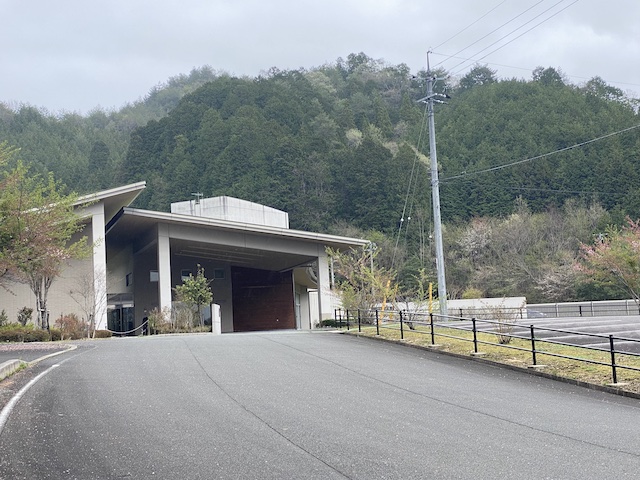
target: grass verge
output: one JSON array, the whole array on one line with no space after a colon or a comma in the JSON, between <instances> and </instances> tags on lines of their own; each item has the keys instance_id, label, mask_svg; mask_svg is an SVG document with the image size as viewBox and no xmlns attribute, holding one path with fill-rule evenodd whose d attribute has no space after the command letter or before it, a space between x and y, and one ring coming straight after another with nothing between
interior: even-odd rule
<instances>
[{"instance_id":1,"label":"grass verge","mask_svg":"<svg viewBox=\"0 0 640 480\"><path fill-rule=\"evenodd\" d=\"M599 365L598 363L611 363L610 352L591 350L578 347L553 344L536 338L537 371L550 375L601 387L610 386L613 382L611 365ZM508 345L498 345L498 334L478 332L477 336L478 342L478 351L483 359L502 364L524 369L532 368L533 360L530 340L513 338ZM474 354L473 333L469 331L438 326L435 330L435 341L437 350L463 356L470 356ZM398 324L380 324L380 338L433 349L429 326L416 325L414 331L405 326L403 340ZM640 368L640 357L616 353L617 383L614 389L640 395L640 371L630 370L622 367ZM370 337L377 337L375 326L363 326L360 333L355 329L345 332ZM573 358L561 358L553 355L560 355Z\"/></svg>"}]
</instances>

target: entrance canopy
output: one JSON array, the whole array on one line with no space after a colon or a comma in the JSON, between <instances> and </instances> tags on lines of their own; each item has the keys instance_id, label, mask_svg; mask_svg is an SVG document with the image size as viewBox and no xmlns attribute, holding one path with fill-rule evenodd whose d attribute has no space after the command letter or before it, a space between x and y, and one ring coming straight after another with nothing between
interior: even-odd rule
<instances>
[{"instance_id":1,"label":"entrance canopy","mask_svg":"<svg viewBox=\"0 0 640 480\"><path fill-rule=\"evenodd\" d=\"M171 309L174 289L189 274L195 274L199 265L205 269L205 276L211 280L215 303L221 306L223 332L258 329L283 328L312 328L311 318L329 318L333 315L326 247L342 250L365 245L366 240L289 229L281 216L277 216L279 226L269 225L274 209L259 223L241 222L243 211L255 214L254 203L219 196L235 207L240 206L235 216L226 214L221 218L199 217L197 209L187 209L187 213L168 213L125 207L106 225L107 258L110 294L133 293L136 327L155 308L162 310ZM308 294L310 290L318 291L317 312L312 312ZM248 213L247 218L256 218Z\"/></svg>"}]
</instances>

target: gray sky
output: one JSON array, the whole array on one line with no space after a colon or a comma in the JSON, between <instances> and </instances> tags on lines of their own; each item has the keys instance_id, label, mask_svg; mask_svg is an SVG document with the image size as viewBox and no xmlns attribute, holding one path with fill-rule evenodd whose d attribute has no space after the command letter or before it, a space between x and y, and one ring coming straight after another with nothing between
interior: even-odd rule
<instances>
[{"instance_id":1,"label":"gray sky","mask_svg":"<svg viewBox=\"0 0 640 480\"><path fill-rule=\"evenodd\" d=\"M546 19L546 21L480 61L499 71L498 76L529 78L535 66L558 67L576 84L598 75L611 84L640 97L640 0L447 0L185 0L0 0L0 69L0 101L13 106L26 103L51 110L85 113L98 106L111 110L144 97L152 87L174 76L204 65L236 75L256 75L274 66L283 69L312 68L359 51L392 64L406 63L414 73L426 66L426 52L432 48L431 65L447 60L440 66L462 74L474 63L445 57L474 44L456 56L478 59ZM476 21L473 25L442 45L438 46Z\"/></svg>"}]
</instances>

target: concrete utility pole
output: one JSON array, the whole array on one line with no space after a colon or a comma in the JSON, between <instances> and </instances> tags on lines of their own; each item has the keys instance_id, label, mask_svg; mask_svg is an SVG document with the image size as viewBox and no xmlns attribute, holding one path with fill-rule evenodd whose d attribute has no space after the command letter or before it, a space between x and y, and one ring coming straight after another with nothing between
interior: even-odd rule
<instances>
[{"instance_id":1,"label":"concrete utility pole","mask_svg":"<svg viewBox=\"0 0 640 480\"><path fill-rule=\"evenodd\" d=\"M435 83L437 79L428 70L427 87L427 96L420 100L427 103L429 127L430 153L431 179L433 212L434 220L434 233L436 245L436 259L438 292L438 296L441 315L448 315L444 255L443 248L439 188L438 170L435 133L434 106L435 97L445 97L444 95L438 94L434 94L433 89Z\"/></svg>"}]
</instances>

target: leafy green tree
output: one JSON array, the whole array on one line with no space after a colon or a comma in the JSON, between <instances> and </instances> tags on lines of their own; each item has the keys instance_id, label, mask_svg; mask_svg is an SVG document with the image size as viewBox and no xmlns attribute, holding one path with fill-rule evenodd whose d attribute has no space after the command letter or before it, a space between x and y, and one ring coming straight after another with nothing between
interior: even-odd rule
<instances>
[{"instance_id":1,"label":"leafy green tree","mask_svg":"<svg viewBox=\"0 0 640 480\"><path fill-rule=\"evenodd\" d=\"M177 300L183 302L192 310L194 321L196 318L202 328L204 325L204 317L201 312L201 307L206 306L211 304L213 300L213 294L210 286L210 282L205 276L204 269L198 264L196 276L190 274L189 277L183 280L183 284L175 287L176 296Z\"/></svg>"},{"instance_id":2,"label":"leafy green tree","mask_svg":"<svg viewBox=\"0 0 640 480\"><path fill-rule=\"evenodd\" d=\"M566 82L561 71L555 69L551 67L546 68L538 67L532 71L532 77L534 81L539 82L546 86L564 86Z\"/></svg>"},{"instance_id":3,"label":"leafy green tree","mask_svg":"<svg viewBox=\"0 0 640 480\"><path fill-rule=\"evenodd\" d=\"M469 72L462 77L459 83L459 89L462 91L470 89L477 86L485 86L497 82L496 74L497 72L487 66L475 65Z\"/></svg>"},{"instance_id":4,"label":"leafy green tree","mask_svg":"<svg viewBox=\"0 0 640 480\"><path fill-rule=\"evenodd\" d=\"M42 328L49 328L47 309L48 292L54 280L58 277L68 261L73 258L80 258L89 254L90 250L86 241L86 237L78 235L82 228L81 220L75 211L76 195L64 193L63 187L55 181L52 174L45 177L29 176L27 168L19 161L16 168L4 174L0 196L0 236L3 240L1 256L4 271L10 271L14 278L29 285L35 297L36 303L37 323Z\"/></svg>"}]
</instances>

